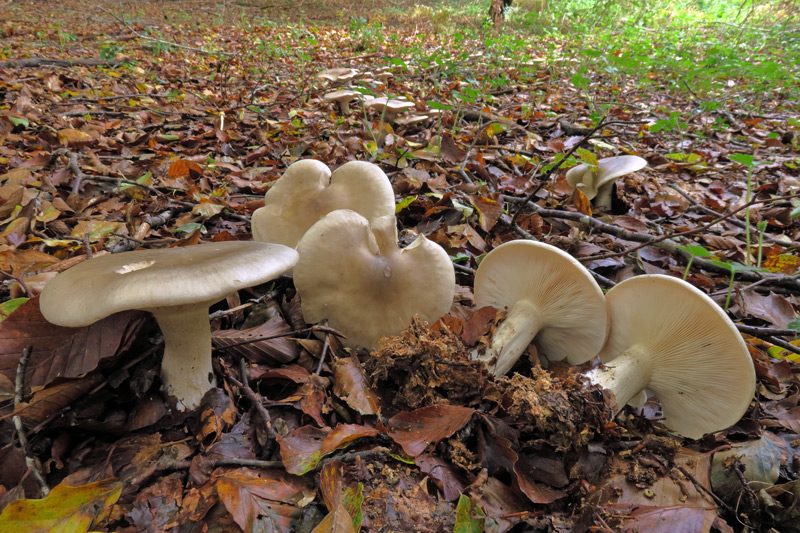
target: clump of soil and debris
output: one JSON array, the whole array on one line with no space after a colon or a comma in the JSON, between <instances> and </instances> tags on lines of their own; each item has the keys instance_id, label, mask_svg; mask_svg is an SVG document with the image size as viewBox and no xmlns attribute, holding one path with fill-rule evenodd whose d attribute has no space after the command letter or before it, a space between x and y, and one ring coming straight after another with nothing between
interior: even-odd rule
<instances>
[{"instance_id":1,"label":"clump of soil and debris","mask_svg":"<svg viewBox=\"0 0 800 533\"><path fill-rule=\"evenodd\" d=\"M382 341L382 347L371 355L365 362L367 372L373 381L375 390L379 391L384 400L386 412L409 410L441 403L451 403L456 405L475 406L483 402L483 392L489 376L483 363L471 360L468 352L460 338L440 322L435 327L429 328L416 317L401 335L389 337Z\"/></svg>"}]
</instances>

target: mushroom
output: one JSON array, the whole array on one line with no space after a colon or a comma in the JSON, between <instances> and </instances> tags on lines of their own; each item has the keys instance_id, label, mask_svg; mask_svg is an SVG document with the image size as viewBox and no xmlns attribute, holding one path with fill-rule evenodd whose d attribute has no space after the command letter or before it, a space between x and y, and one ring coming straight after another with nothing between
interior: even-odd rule
<instances>
[{"instance_id":1,"label":"mushroom","mask_svg":"<svg viewBox=\"0 0 800 533\"><path fill-rule=\"evenodd\" d=\"M317 74L317 79L326 80L332 82L336 82L343 83L351 81L354 78L359 75L359 71L352 68L332 68L334 69L329 69Z\"/></svg>"},{"instance_id":2,"label":"mushroom","mask_svg":"<svg viewBox=\"0 0 800 533\"><path fill-rule=\"evenodd\" d=\"M574 167L567 172L565 177L569 185L582 191L589 200L595 199L594 204L597 209L610 210L612 198L613 184L617 178L644 168L647 164L646 160L637 156L626 155L607 158L600 160L596 171L586 164L581 164Z\"/></svg>"},{"instance_id":3,"label":"mushroom","mask_svg":"<svg viewBox=\"0 0 800 533\"><path fill-rule=\"evenodd\" d=\"M349 103L352 101L361 99L361 93L351 90L344 89L325 94L322 101L329 102L336 102L339 106L342 114L348 114L350 111Z\"/></svg>"},{"instance_id":4,"label":"mushroom","mask_svg":"<svg viewBox=\"0 0 800 533\"><path fill-rule=\"evenodd\" d=\"M346 346L375 349L381 337L398 334L408 327L414 314L431 323L448 312L452 303L455 287L455 277L453 264L444 249L421 235L404 249L398 248L395 216L383 216L370 221L352 210L338 210L326 215L310 228L297 245L300 258L294 270L294 282L301 299L301 309L306 322L313 323L327 319L330 326L346 334Z\"/></svg>"},{"instance_id":5,"label":"mushroom","mask_svg":"<svg viewBox=\"0 0 800 533\"><path fill-rule=\"evenodd\" d=\"M539 242L519 240L502 244L485 256L475 274L474 291L477 308L488 306L507 311L506 318L495 333L485 354L472 357L486 362L496 377L502 376L510 370L532 340L541 353L551 360L567 359L572 364L580 364L593 358L603 346L608 332L608 321L605 300L602 291L588 271L571 256L555 247Z\"/></svg>"},{"instance_id":6,"label":"mushroom","mask_svg":"<svg viewBox=\"0 0 800 533\"><path fill-rule=\"evenodd\" d=\"M418 124L429 120L429 116L424 114L411 114L399 117L394 120L394 122L399 125L410 126Z\"/></svg>"},{"instance_id":7,"label":"mushroom","mask_svg":"<svg viewBox=\"0 0 800 533\"><path fill-rule=\"evenodd\" d=\"M374 109L378 112L382 112L388 121L393 121L398 114L415 107L414 103L406 100L390 99L387 97L378 97L367 101L364 105L369 109Z\"/></svg>"},{"instance_id":8,"label":"mushroom","mask_svg":"<svg viewBox=\"0 0 800 533\"><path fill-rule=\"evenodd\" d=\"M116 312L132 309L146 310L154 315L164 337L165 347L161 370L162 387L166 394L175 399L179 410L197 408L204 394L215 385L211 360L211 337L208 309L211 304L242 288L264 283L278 276L297 262L297 251L284 246L250 241L229 241L178 248L133 251L96 257L64 271L47 284L40 297L40 311L49 322L66 327L86 326Z\"/></svg>"},{"instance_id":9,"label":"mushroom","mask_svg":"<svg viewBox=\"0 0 800 533\"><path fill-rule=\"evenodd\" d=\"M327 166L317 160L307 159L294 162L265 194L265 206L256 210L252 216L251 223L254 240L276 243L294 247L306 231L325 214L338 209L351 209L370 220L395 213L394 193L388 178L378 166L367 162L354 161L344 164L331 174Z\"/></svg>"},{"instance_id":10,"label":"mushroom","mask_svg":"<svg viewBox=\"0 0 800 533\"><path fill-rule=\"evenodd\" d=\"M592 381L613 392L620 409L647 389L653 392L661 403L665 425L676 434L695 439L735 424L746 411L755 391L755 371L748 349L733 323L714 301L693 286L679 279L662 275L641 275L621 282L606 293L611 326L608 340L599 355L605 365L590 372L589 377Z\"/></svg>"}]
</instances>

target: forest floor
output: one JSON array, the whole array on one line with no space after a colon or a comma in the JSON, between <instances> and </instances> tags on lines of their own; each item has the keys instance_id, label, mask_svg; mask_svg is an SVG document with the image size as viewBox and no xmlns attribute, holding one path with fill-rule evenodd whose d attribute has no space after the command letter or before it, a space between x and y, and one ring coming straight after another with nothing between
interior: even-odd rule
<instances>
[{"instance_id":1,"label":"forest floor","mask_svg":"<svg viewBox=\"0 0 800 533\"><path fill-rule=\"evenodd\" d=\"M374 13L374 2L279 2L267 8L223 2L21 2L6 3L0 30L0 293L0 532L13 531L314 531L800 531L800 341L795 340L800 302L800 113L797 90L784 76L769 85L732 71L700 89L667 70L647 69L636 76L596 68L566 40L498 33L474 17L446 21L463 31L440 32L435 8L398 4ZM119 313L85 328L55 328L39 313L38 292L57 274L93 255L251 238L250 215L264 204L264 194L293 161L316 158L334 169L351 160L376 162L391 179L402 246L422 234L445 249L456 266L456 298L450 313L433 325L415 323L372 353L344 350L334 334L311 335L290 277L230 297L211 308L217 387L193 413L173 411L160 394L161 337L153 319L143 312ZM736 425L694 441L674 436L661 425L657 399L613 417L609 397L562 362L541 366L532 347L508 378L493 378L467 354L486 341L502 316L475 309L473 276L483 255L508 240L533 239L554 245L579 260L605 290L637 274L663 274L684 279L714 299L738 326L753 360L758 384L748 411ZM332 87L316 75L336 66L358 69L363 94L405 97L430 118L404 127L356 104L348 115L321 99ZM568 167L624 153L643 157L648 167L618 179L612 208L599 211L565 182ZM365 73L381 69L394 74L385 83Z\"/></svg>"}]
</instances>

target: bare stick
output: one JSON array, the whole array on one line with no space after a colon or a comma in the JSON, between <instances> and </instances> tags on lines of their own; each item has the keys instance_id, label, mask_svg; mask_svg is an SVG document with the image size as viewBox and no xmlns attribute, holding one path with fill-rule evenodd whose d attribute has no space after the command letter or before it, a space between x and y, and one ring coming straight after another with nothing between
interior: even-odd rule
<instances>
[{"instance_id":1,"label":"bare stick","mask_svg":"<svg viewBox=\"0 0 800 533\"><path fill-rule=\"evenodd\" d=\"M31 472L32 476L39 486L41 497L47 496L50 491L39 464L38 460L29 454L28 447L28 441L21 417L18 415L14 415L13 420L20 446L25 458L26 464ZM18 363L15 381L14 408L16 410L23 400L25 385L25 373L32 351L32 347L28 346L22 352Z\"/></svg>"}]
</instances>

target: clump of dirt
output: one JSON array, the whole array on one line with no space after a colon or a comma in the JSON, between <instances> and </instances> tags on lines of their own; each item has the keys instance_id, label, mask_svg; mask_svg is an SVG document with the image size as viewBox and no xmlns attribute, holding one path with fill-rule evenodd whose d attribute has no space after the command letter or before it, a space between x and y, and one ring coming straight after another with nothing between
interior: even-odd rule
<instances>
[{"instance_id":1,"label":"clump of dirt","mask_svg":"<svg viewBox=\"0 0 800 533\"><path fill-rule=\"evenodd\" d=\"M415 317L408 329L400 335L386 338L382 341L380 349L374 352L365 361L366 369L389 411L409 411L422 407L444 403L467 406L479 405L483 398L483 392L489 376L482 362L471 360L460 338L439 322L436 327L429 328Z\"/></svg>"},{"instance_id":2,"label":"clump of dirt","mask_svg":"<svg viewBox=\"0 0 800 533\"><path fill-rule=\"evenodd\" d=\"M611 420L611 411L605 406L601 390L595 387L585 387L576 381L565 378L555 378L548 371L538 367L532 367L531 378L517 374L510 378L504 377L494 384L493 390L487 391L486 397L497 403L499 408L520 432L520 436L535 441L544 441L558 451L568 451L585 447Z\"/></svg>"}]
</instances>

